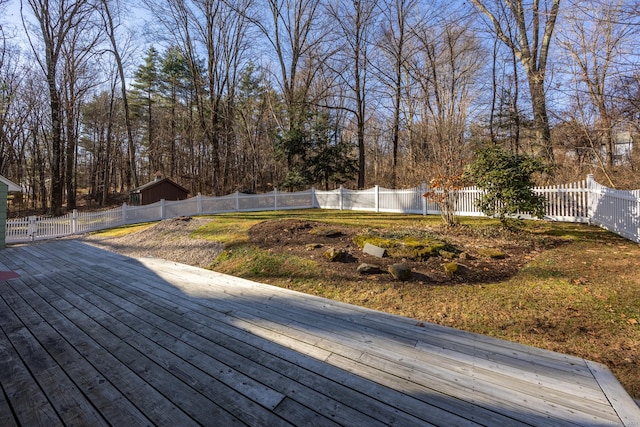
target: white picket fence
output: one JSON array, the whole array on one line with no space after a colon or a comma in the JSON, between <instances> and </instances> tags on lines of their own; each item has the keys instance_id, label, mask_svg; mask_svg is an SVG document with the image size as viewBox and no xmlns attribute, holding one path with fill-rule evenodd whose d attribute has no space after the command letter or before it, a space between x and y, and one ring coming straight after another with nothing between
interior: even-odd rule
<instances>
[{"instance_id":1,"label":"white picket fence","mask_svg":"<svg viewBox=\"0 0 640 427\"><path fill-rule=\"evenodd\" d=\"M365 190L352 190L341 188L330 191L309 190L300 192L273 192L255 195L239 193L218 197L197 196L183 201L163 201L139 207L126 205L109 210L94 212L82 212L74 211L64 216L51 218L33 216L26 218L7 220L6 243L14 243L53 238L130 224L154 221L182 216L241 212L314 208L380 212L387 212L430 215L440 213L438 204L423 196L429 188L424 184L411 189L395 190L378 187ZM547 210L545 219L569 222L593 223L637 242L640 238L640 191L633 192L610 189L599 184L589 175L585 181L566 185L535 188L535 192L545 196ZM460 216L484 216L476 207L475 203L482 191L473 187L460 190L457 194L456 214Z\"/></svg>"}]
</instances>

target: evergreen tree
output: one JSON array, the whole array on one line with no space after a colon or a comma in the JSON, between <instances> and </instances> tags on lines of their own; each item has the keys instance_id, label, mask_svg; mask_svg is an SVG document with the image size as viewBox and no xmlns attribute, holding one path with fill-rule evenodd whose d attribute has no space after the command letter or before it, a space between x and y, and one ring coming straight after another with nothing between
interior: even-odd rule
<instances>
[{"instance_id":1,"label":"evergreen tree","mask_svg":"<svg viewBox=\"0 0 640 427\"><path fill-rule=\"evenodd\" d=\"M340 185L354 179L358 173L358 161L354 154L356 148L340 137L340 133L335 121L328 113L316 113L311 135L312 153L309 158L308 168L313 183L322 185L323 189L328 190L331 183Z\"/></svg>"},{"instance_id":2,"label":"evergreen tree","mask_svg":"<svg viewBox=\"0 0 640 427\"><path fill-rule=\"evenodd\" d=\"M161 169L160 154L155 127L155 115L154 106L158 100L160 83L158 66L160 59L158 51L151 45L143 62L134 73L133 91L134 111L141 118L143 118L146 126L146 148L149 164L149 176Z\"/></svg>"},{"instance_id":3,"label":"evergreen tree","mask_svg":"<svg viewBox=\"0 0 640 427\"><path fill-rule=\"evenodd\" d=\"M163 120L164 133L160 137L164 143L163 151L169 152L169 176L173 178L177 173L178 152L181 147L176 146L181 130L178 125L178 116L183 96L189 88L191 79L190 70L187 61L179 47L175 46L171 46L164 53L161 59L158 81L160 91L163 99L167 105L169 115L168 120Z\"/></svg>"}]
</instances>

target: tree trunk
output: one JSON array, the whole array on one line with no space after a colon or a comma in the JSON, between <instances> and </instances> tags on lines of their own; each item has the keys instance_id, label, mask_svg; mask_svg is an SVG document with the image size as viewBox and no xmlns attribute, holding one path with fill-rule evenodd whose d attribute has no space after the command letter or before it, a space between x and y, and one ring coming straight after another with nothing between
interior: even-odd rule
<instances>
[{"instance_id":1,"label":"tree trunk","mask_svg":"<svg viewBox=\"0 0 640 427\"><path fill-rule=\"evenodd\" d=\"M139 187L139 183L136 168L136 152L132 129L130 109L129 107L125 76L122 61L115 37L115 28L108 4L107 0L102 0L103 9L105 13L104 18L106 18L105 22L112 47L112 52L116 61L119 76L121 84L121 90L125 119L125 124L127 135L127 140L128 168L125 174L126 185L128 189Z\"/></svg>"},{"instance_id":2,"label":"tree trunk","mask_svg":"<svg viewBox=\"0 0 640 427\"><path fill-rule=\"evenodd\" d=\"M528 72L530 93L534 117L534 128L536 139L540 153L550 164L554 164L554 157L549 124L546 106L546 99L544 87L544 76L540 76L539 73Z\"/></svg>"},{"instance_id":3,"label":"tree trunk","mask_svg":"<svg viewBox=\"0 0 640 427\"><path fill-rule=\"evenodd\" d=\"M73 96L72 94L70 99L68 101L70 105L67 106L66 128L67 144L66 142L65 174L65 185L67 200L67 212L76 208L76 189L74 184L76 151L77 147L75 125L75 112ZM71 94L74 89L72 87L68 89Z\"/></svg>"},{"instance_id":4,"label":"tree trunk","mask_svg":"<svg viewBox=\"0 0 640 427\"><path fill-rule=\"evenodd\" d=\"M52 137L51 180L51 206L50 213L54 216L58 216L62 215L63 194L63 180L62 173L63 149L62 127L60 109L60 102L58 90L56 86L56 80L55 71L49 68L47 74L47 81L49 89L50 101L50 110Z\"/></svg>"}]
</instances>

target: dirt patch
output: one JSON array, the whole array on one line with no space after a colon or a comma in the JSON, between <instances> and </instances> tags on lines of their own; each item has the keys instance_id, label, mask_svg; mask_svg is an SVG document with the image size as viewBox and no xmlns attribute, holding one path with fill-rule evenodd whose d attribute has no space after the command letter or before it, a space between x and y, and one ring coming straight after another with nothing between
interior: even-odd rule
<instances>
[{"instance_id":1,"label":"dirt patch","mask_svg":"<svg viewBox=\"0 0 640 427\"><path fill-rule=\"evenodd\" d=\"M403 263L410 267L413 272L411 281L422 283L447 284L466 284L493 283L506 280L514 275L544 249L562 244L562 239L539 241L527 234L501 232L500 236L494 235L482 236L472 229L463 227L445 228L433 228L422 231L447 244L449 250L442 251L436 256L430 256L423 259L413 259L409 257L387 256L380 258L364 253L361 247L354 243L354 238L369 232L365 227L354 227L336 226L309 221L287 219L262 222L252 227L249 231L250 241L261 248L274 252L292 255L316 261L328 274L345 279L356 280L362 276L357 271L358 266L364 263L378 266L383 273L374 275L375 280L394 282L390 274L386 273L392 264ZM325 256L326 251L334 249L344 254L332 261ZM393 229L391 235L409 235L416 230ZM493 253L502 253L501 257L491 257L486 255L488 247ZM454 272L450 271L452 262L458 264Z\"/></svg>"},{"instance_id":2,"label":"dirt patch","mask_svg":"<svg viewBox=\"0 0 640 427\"><path fill-rule=\"evenodd\" d=\"M190 234L198 228L208 223L211 219L185 217L179 217L173 219L165 220L139 231L116 237L100 234L90 234L77 237L81 240L101 248L132 257L155 257L199 267L204 268L210 265L224 248L222 244L210 240L194 238Z\"/></svg>"}]
</instances>

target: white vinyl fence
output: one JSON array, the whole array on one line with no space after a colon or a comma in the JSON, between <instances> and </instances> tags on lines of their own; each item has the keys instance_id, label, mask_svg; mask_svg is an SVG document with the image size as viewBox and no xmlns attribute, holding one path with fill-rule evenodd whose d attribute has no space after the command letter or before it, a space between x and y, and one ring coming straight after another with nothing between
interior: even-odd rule
<instances>
[{"instance_id":1,"label":"white vinyl fence","mask_svg":"<svg viewBox=\"0 0 640 427\"><path fill-rule=\"evenodd\" d=\"M608 188L598 183L590 176L588 180L589 192L590 197L589 202L589 218L591 223L599 226L635 242L640 243L640 190L627 191Z\"/></svg>"},{"instance_id":2,"label":"white vinyl fence","mask_svg":"<svg viewBox=\"0 0 640 427\"><path fill-rule=\"evenodd\" d=\"M365 190L352 190L341 188L330 191L309 190L300 192L273 192L255 195L239 193L218 197L207 197L199 195L190 199L179 201L163 201L143 206L130 206L126 204L110 210L95 212L73 212L64 216L52 218L31 216L27 218L7 220L6 243L14 243L53 238L103 229L121 225L153 221L183 216L224 213L314 208L431 215L440 213L438 205L428 198L423 197L429 188L424 184L411 189L401 190L386 189L378 186ZM598 184L590 174L585 181L566 185L535 188L535 192L545 196L547 208L545 219L569 222L593 223L637 242L640 238L640 191L633 192L613 190ZM456 214L460 216L483 216L474 204L482 191L473 187L457 191Z\"/></svg>"}]
</instances>

